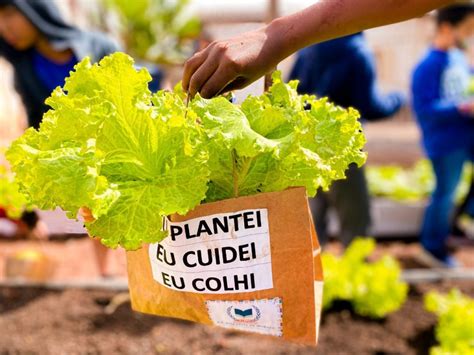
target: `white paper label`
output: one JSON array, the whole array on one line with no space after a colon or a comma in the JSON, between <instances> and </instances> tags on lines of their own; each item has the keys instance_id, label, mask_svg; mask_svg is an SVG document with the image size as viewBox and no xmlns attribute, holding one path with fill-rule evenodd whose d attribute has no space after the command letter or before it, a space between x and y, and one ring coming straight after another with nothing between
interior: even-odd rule
<instances>
[{"instance_id":1,"label":"white paper label","mask_svg":"<svg viewBox=\"0 0 474 355\"><path fill-rule=\"evenodd\" d=\"M255 209L222 214L218 214L196 218L185 222L166 222L169 236L159 243L151 244L149 248L149 255L154 279L161 284L174 290L201 293L216 293L221 294L243 292L251 292L273 288L273 283L267 209Z\"/></svg>"},{"instance_id":2,"label":"white paper label","mask_svg":"<svg viewBox=\"0 0 474 355\"><path fill-rule=\"evenodd\" d=\"M271 299L265 299L245 301L207 301L206 305L208 309L209 315L214 324L221 327L241 330L255 332L263 334L278 336L282 336L282 305L280 297Z\"/></svg>"}]
</instances>

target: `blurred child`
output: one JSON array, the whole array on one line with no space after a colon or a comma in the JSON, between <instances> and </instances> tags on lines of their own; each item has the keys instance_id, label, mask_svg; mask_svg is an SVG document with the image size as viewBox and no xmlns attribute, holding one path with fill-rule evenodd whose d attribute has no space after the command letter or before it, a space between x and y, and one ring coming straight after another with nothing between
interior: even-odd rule
<instances>
[{"instance_id":1,"label":"blurred child","mask_svg":"<svg viewBox=\"0 0 474 355\"><path fill-rule=\"evenodd\" d=\"M19 219L15 219L9 218L5 209L0 206L0 236L5 237L12 237L42 240L46 239L48 236L48 231L47 227L43 222L39 220L38 216L35 212L29 211L24 211Z\"/></svg>"},{"instance_id":2,"label":"blurred child","mask_svg":"<svg viewBox=\"0 0 474 355\"><path fill-rule=\"evenodd\" d=\"M471 70L466 57L462 50L466 48L466 42L474 32L474 4L449 6L438 11L436 17L436 30L432 45L416 67L413 74L411 87L413 98L413 106L423 137L423 146L432 163L436 177L436 186L425 214L421 235L421 242L424 250L421 258L432 266L456 267L458 263L448 251L446 244L450 229L450 218L453 211L455 190L459 182L464 163L474 159L474 102L466 101L471 74ZM466 202L466 211L474 215L474 198Z\"/></svg>"},{"instance_id":3,"label":"blurred child","mask_svg":"<svg viewBox=\"0 0 474 355\"><path fill-rule=\"evenodd\" d=\"M48 108L44 102L55 88L63 85L65 79L76 64L85 57L90 56L92 63L98 61L103 57L120 49L114 42L102 33L83 31L67 23L62 17L54 2L50 0L0 0L0 57L4 57L14 67L15 86L26 108L29 126L39 127L42 117ZM106 260L106 249L97 242L94 242L99 270L103 276L106 272L105 268ZM29 228L35 230L42 225L36 215L28 215Z\"/></svg>"},{"instance_id":4,"label":"blurred child","mask_svg":"<svg viewBox=\"0 0 474 355\"><path fill-rule=\"evenodd\" d=\"M308 47L300 51L289 79L300 79L299 93L315 94L321 97L327 97L333 102L343 107L353 107L359 110L362 118L368 120L375 120L385 118L393 115L400 109L404 102L403 96L398 93L382 94L378 88L374 58L363 33L355 34ZM351 164L346 172L347 179L333 182L329 192L318 191L316 197L310 201L319 239L323 245L327 240L327 212L330 207L334 207L340 221L340 233L339 237L342 243L347 246L355 236L368 236L370 224L370 208L367 184L363 168L358 168L355 164Z\"/></svg>"},{"instance_id":5,"label":"blurred child","mask_svg":"<svg viewBox=\"0 0 474 355\"><path fill-rule=\"evenodd\" d=\"M56 87L64 85L64 80L77 62L90 55L92 62L99 61L102 57L118 50L118 46L111 40L101 33L83 31L65 22L53 1L47 0L0 0L0 57L4 57L14 67L15 81L15 87L24 102L28 116L29 126L38 127L43 114L48 109L44 102Z\"/></svg>"}]
</instances>

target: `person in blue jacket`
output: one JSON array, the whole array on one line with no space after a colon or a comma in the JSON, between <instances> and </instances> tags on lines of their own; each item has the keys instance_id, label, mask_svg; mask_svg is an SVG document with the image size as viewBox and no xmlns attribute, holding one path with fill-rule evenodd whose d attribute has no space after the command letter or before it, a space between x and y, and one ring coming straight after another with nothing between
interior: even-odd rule
<instances>
[{"instance_id":1,"label":"person in blue jacket","mask_svg":"<svg viewBox=\"0 0 474 355\"><path fill-rule=\"evenodd\" d=\"M290 79L298 79L300 83L298 89L300 93L315 94L320 97L327 97L333 102L343 107L353 107L359 110L362 118L368 120L375 120L384 118L394 115L404 104L403 94L395 93L383 94L378 87L374 57L362 32L311 46L298 52L297 59L290 75ZM328 240L327 229L327 212L332 205L338 214L340 225L340 233L339 238L344 245L348 245L356 236L365 236L369 234L370 220L370 207L368 190L363 168L359 168L353 163L346 172L347 179L334 182L328 193L318 191L316 197L310 201L319 239L323 244Z\"/></svg>"},{"instance_id":2,"label":"person in blue jacket","mask_svg":"<svg viewBox=\"0 0 474 355\"><path fill-rule=\"evenodd\" d=\"M424 249L423 256L434 265L452 267L458 264L449 251L446 245L450 230L450 218L453 211L455 190L459 182L464 163L474 159L474 103L468 96L468 90L471 79L471 69L465 54L462 50L466 48L466 42L474 33L474 5L456 5L439 10L436 16L436 32L431 46L413 71L411 88L414 112L422 132L422 142L426 153L432 163L436 179L436 186L429 205L426 210L421 233L421 242ZM465 203L466 212L474 217L474 199Z\"/></svg>"}]
</instances>

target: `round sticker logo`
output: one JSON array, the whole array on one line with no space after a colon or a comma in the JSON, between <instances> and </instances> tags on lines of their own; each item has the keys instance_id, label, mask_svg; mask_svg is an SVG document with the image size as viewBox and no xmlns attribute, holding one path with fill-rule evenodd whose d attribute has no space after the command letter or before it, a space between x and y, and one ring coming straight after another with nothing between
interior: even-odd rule
<instances>
[{"instance_id":1,"label":"round sticker logo","mask_svg":"<svg viewBox=\"0 0 474 355\"><path fill-rule=\"evenodd\" d=\"M259 308L253 305L246 306L242 305L242 307L230 306L227 309L227 313L230 318L237 322L242 323L253 323L258 321L261 317L261 312Z\"/></svg>"}]
</instances>

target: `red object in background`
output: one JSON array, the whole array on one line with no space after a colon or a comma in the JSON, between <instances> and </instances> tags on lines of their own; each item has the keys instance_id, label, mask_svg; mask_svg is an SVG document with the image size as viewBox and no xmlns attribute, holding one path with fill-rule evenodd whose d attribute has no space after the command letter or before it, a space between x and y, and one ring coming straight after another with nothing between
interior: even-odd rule
<instances>
[{"instance_id":1,"label":"red object in background","mask_svg":"<svg viewBox=\"0 0 474 355\"><path fill-rule=\"evenodd\" d=\"M18 219L12 219L7 216L6 209L5 209L2 207L0 207L0 219L7 219L11 221L16 224L19 224L20 222L20 220Z\"/></svg>"},{"instance_id":2,"label":"red object in background","mask_svg":"<svg viewBox=\"0 0 474 355\"><path fill-rule=\"evenodd\" d=\"M0 207L0 218L11 219L7 217L6 210L4 208Z\"/></svg>"}]
</instances>

